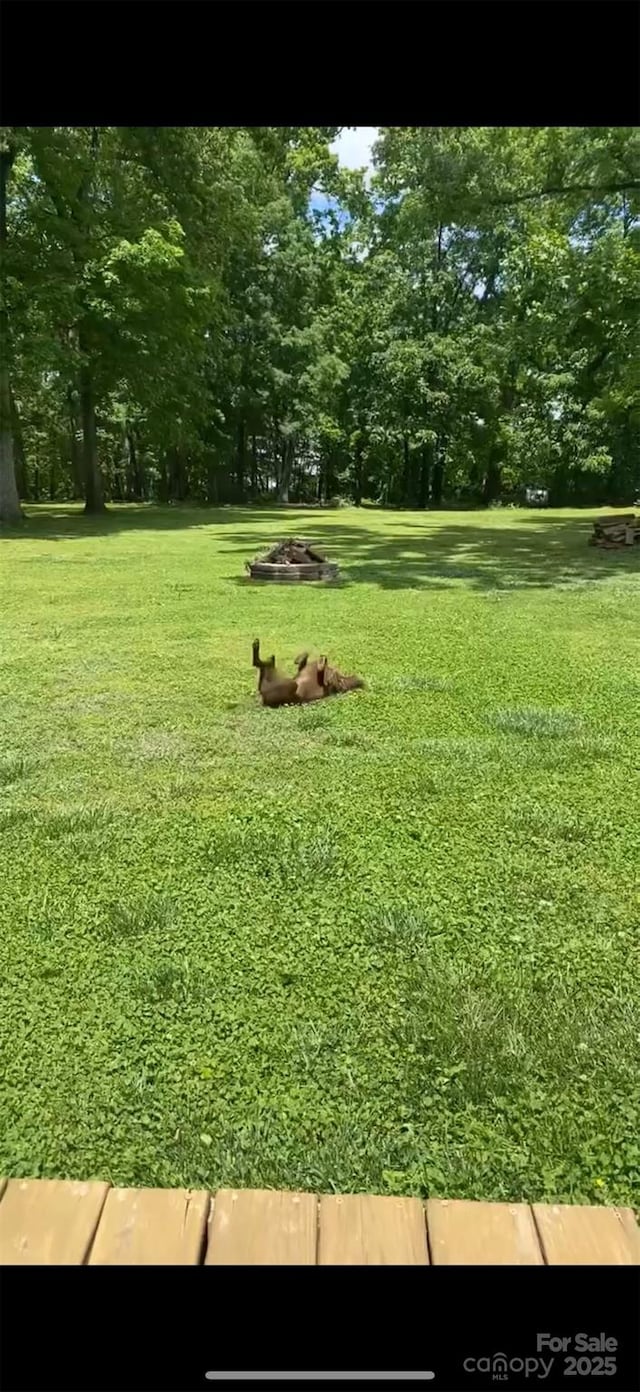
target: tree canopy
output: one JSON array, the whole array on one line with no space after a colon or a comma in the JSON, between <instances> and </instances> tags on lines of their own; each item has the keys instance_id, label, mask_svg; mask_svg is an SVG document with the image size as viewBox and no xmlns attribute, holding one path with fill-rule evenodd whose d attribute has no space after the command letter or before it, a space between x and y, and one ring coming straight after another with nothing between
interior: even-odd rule
<instances>
[{"instance_id":1,"label":"tree canopy","mask_svg":"<svg viewBox=\"0 0 640 1392\"><path fill-rule=\"evenodd\" d=\"M327 501L337 496L415 508L516 497L526 484L549 487L553 502L630 503L640 494L640 132L633 128L381 128L371 178L342 168L331 148L340 128L13 128L0 130L1 195L0 402L0 517L18 521L21 500L83 498L88 511L101 511L109 500Z\"/></svg>"}]
</instances>

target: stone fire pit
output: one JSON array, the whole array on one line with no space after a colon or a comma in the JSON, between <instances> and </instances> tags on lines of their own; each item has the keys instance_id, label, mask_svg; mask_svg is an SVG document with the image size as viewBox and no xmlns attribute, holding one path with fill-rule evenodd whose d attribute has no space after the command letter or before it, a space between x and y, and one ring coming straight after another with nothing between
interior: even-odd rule
<instances>
[{"instance_id":1,"label":"stone fire pit","mask_svg":"<svg viewBox=\"0 0 640 1392\"><path fill-rule=\"evenodd\" d=\"M335 580L338 575L338 566L329 562L323 554L312 547L308 540L297 538L281 540L263 555L246 564L247 571L253 579L281 582L318 581Z\"/></svg>"}]
</instances>

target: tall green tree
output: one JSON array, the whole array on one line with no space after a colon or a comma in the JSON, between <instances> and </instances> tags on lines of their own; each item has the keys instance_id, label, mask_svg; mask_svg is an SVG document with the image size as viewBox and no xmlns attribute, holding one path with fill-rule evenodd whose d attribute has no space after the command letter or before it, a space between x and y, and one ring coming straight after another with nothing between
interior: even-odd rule
<instances>
[{"instance_id":1,"label":"tall green tree","mask_svg":"<svg viewBox=\"0 0 640 1392\"><path fill-rule=\"evenodd\" d=\"M12 400L11 366L12 348L10 332L7 201L9 180L18 150L18 138L16 132L8 128L0 128L0 523L15 524L23 520L16 477L16 436Z\"/></svg>"},{"instance_id":2,"label":"tall green tree","mask_svg":"<svg viewBox=\"0 0 640 1392\"><path fill-rule=\"evenodd\" d=\"M332 145L339 128L26 127L5 134L2 258L2 511L16 521L21 497L83 497L88 511L101 511L108 499L240 501L260 497L328 500L337 494L399 506L434 507L455 500L488 504L535 482L548 484L555 501L630 502L640 491L640 133L630 128L384 128L375 147L373 180L340 168Z\"/></svg>"}]
</instances>

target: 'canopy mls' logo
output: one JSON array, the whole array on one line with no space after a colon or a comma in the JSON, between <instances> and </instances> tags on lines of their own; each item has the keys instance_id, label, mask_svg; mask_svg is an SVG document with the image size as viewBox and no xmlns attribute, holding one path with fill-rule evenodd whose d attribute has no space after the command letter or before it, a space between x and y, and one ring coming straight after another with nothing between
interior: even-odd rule
<instances>
[{"instance_id":1,"label":"'canopy mls' logo","mask_svg":"<svg viewBox=\"0 0 640 1392\"><path fill-rule=\"evenodd\" d=\"M559 1336L548 1333L538 1333L536 1337L536 1356L508 1357L503 1351L477 1358L469 1357L463 1361L464 1372L471 1373L489 1374L496 1383L507 1382L511 1374L519 1374L542 1382L548 1377L555 1363L556 1355L564 1355L562 1362L562 1371L565 1376L613 1375L616 1371L616 1360L612 1355L616 1352L618 1345L617 1339L602 1332L596 1335L580 1333L570 1336Z\"/></svg>"},{"instance_id":2,"label":"'canopy mls' logo","mask_svg":"<svg viewBox=\"0 0 640 1392\"><path fill-rule=\"evenodd\" d=\"M469 1373L477 1372L491 1375L495 1382L507 1382L511 1373L524 1373L525 1378L534 1377L543 1380L547 1378L554 1364L554 1357L546 1359L532 1356L524 1358L520 1357L507 1358L506 1354L499 1351L492 1355L465 1359L463 1365L464 1370Z\"/></svg>"}]
</instances>

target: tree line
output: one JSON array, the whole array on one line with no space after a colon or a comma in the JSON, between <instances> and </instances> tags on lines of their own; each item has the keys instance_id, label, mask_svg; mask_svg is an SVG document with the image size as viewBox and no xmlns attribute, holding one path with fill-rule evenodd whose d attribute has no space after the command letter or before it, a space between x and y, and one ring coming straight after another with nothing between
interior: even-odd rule
<instances>
[{"instance_id":1,"label":"tree line","mask_svg":"<svg viewBox=\"0 0 640 1392\"><path fill-rule=\"evenodd\" d=\"M0 518L13 523L21 517L21 501L83 499L86 511L99 514L109 501L328 502L336 498L418 508L519 498L526 484L548 487L552 503L631 503L640 492L640 132L633 128L381 128L371 177L341 168L331 148L340 128L13 127L0 129Z\"/></svg>"}]
</instances>

